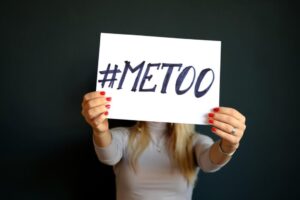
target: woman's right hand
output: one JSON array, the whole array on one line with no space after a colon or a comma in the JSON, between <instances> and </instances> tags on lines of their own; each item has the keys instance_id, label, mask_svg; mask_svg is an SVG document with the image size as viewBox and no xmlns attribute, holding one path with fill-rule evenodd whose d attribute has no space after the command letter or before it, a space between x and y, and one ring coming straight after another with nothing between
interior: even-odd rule
<instances>
[{"instance_id":1,"label":"woman's right hand","mask_svg":"<svg viewBox=\"0 0 300 200\"><path fill-rule=\"evenodd\" d=\"M111 97L107 97L106 98L104 90L100 92L96 91L95 92L91 92L84 95L82 103L82 112L81 112L87 122L92 128L94 132L94 134L100 135L103 133L107 132L109 129L109 124L107 118L108 112L108 108L109 110L110 106L109 102L111 101Z\"/></svg>"}]
</instances>

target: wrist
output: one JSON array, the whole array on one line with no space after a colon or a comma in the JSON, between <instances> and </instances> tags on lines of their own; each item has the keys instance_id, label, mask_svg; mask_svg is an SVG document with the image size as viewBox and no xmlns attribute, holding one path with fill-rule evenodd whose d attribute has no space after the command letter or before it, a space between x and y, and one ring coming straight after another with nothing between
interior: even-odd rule
<instances>
[{"instance_id":1,"label":"wrist","mask_svg":"<svg viewBox=\"0 0 300 200\"><path fill-rule=\"evenodd\" d=\"M93 140L95 145L99 147L106 147L110 144L112 140L112 136L109 130L101 132L93 131Z\"/></svg>"},{"instance_id":2,"label":"wrist","mask_svg":"<svg viewBox=\"0 0 300 200\"><path fill-rule=\"evenodd\" d=\"M223 144L225 143L222 140L218 141L218 143L219 151L223 154L227 156L232 156L235 152L237 149L238 145L229 145Z\"/></svg>"},{"instance_id":3,"label":"wrist","mask_svg":"<svg viewBox=\"0 0 300 200\"><path fill-rule=\"evenodd\" d=\"M109 130L103 131L101 131L93 129L93 135L97 137L101 137L105 135L109 132Z\"/></svg>"}]
</instances>

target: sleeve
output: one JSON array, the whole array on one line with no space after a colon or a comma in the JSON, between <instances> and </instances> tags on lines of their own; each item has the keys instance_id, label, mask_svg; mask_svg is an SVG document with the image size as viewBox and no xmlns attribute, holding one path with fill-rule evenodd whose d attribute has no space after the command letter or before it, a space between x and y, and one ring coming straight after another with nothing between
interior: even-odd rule
<instances>
[{"instance_id":1,"label":"sleeve","mask_svg":"<svg viewBox=\"0 0 300 200\"><path fill-rule=\"evenodd\" d=\"M99 160L100 161L105 164L110 165L115 165L120 161L124 154L125 147L127 144L128 137L129 131L127 128L115 128L110 130L110 131L112 135L112 139L111 144L106 147L100 147L96 145L94 139L93 140L94 148L97 156Z\"/></svg>"},{"instance_id":2,"label":"sleeve","mask_svg":"<svg viewBox=\"0 0 300 200\"><path fill-rule=\"evenodd\" d=\"M197 164L200 168L202 170L205 172L213 172L217 171L227 164L229 160L226 162L222 164L216 164L211 161L210 156L210 149L214 142L211 138L205 135L199 134L198 133L194 142L194 154Z\"/></svg>"}]
</instances>

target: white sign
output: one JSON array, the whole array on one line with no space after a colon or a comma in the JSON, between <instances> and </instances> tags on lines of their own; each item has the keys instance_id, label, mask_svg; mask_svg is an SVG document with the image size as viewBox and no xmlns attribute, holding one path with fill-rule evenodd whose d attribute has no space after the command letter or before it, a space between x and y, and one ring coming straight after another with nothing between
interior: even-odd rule
<instances>
[{"instance_id":1,"label":"white sign","mask_svg":"<svg viewBox=\"0 0 300 200\"><path fill-rule=\"evenodd\" d=\"M96 91L105 91L108 96L112 97L108 118L144 121L169 122L177 123L198 124L207 124L207 114L215 107L219 107L220 70L221 41L215 41L144 36L101 33L100 40L100 47Z\"/></svg>"}]
</instances>

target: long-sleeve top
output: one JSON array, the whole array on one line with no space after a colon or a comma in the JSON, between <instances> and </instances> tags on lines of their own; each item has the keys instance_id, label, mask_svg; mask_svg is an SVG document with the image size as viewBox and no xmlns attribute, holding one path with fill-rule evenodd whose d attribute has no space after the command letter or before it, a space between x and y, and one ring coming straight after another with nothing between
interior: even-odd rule
<instances>
[{"instance_id":1,"label":"long-sleeve top","mask_svg":"<svg viewBox=\"0 0 300 200\"><path fill-rule=\"evenodd\" d=\"M103 148L99 147L94 143L96 154L99 160L103 163L114 166L113 167L116 178L116 182L117 200L191 200L193 188L193 185L189 184L178 168L175 167L170 158L165 145L166 123L147 122L149 133L151 138L150 143L138 159L138 167L135 173L129 163L129 156L127 150L128 139L130 133L128 128L115 128L110 130L112 134L112 140L111 144ZM214 141L209 137L198 133L193 142L193 151L198 170L200 169L205 172L214 172L218 170L227 163L221 165L213 164L208 153Z\"/></svg>"}]
</instances>

